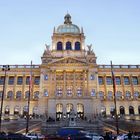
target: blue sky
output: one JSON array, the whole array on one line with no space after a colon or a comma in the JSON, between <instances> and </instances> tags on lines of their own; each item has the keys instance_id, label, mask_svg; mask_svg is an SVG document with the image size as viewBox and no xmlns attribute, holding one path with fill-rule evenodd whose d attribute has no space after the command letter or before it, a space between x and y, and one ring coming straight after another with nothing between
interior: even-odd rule
<instances>
[{"instance_id":1,"label":"blue sky","mask_svg":"<svg viewBox=\"0 0 140 140\"><path fill-rule=\"evenodd\" d=\"M0 64L29 64L32 59L34 64L41 64L41 57L45 48L45 44L51 44L51 38L53 31L54 26L56 27L64 22L64 16L68 11L72 17L72 22L80 27L83 27L86 38L86 44L93 44L93 48L97 57L97 64L110 64L110 60L112 60L114 64L140 64L140 0L76 0L78 1L70 0L72 1L64 0L1 0L0 3Z\"/></svg>"}]
</instances>

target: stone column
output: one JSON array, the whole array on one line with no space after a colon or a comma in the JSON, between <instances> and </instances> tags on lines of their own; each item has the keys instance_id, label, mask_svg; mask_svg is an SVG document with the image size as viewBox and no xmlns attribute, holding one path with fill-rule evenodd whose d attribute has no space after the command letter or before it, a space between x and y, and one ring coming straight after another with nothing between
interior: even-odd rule
<instances>
[{"instance_id":1,"label":"stone column","mask_svg":"<svg viewBox=\"0 0 140 140\"><path fill-rule=\"evenodd\" d=\"M107 91L106 79L106 75L105 73L103 77L104 83L104 93L106 100L108 99L107 96L108 98Z\"/></svg>"},{"instance_id":2,"label":"stone column","mask_svg":"<svg viewBox=\"0 0 140 140\"><path fill-rule=\"evenodd\" d=\"M134 91L133 81L131 80L133 80L132 73L129 78L131 87L131 99L133 99Z\"/></svg>"},{"instance_id":3,"label":"stone column","mask_svg":"<svg viewBox=\"0 0 140 140\"><path fill-rule=\"evenodd\" d=\"M63 97L66 97L66 71L64 69L63 74L64 79L63 77L64 84L62 85L64 85L63 90Z\"/></svg>"},{"instance_id":4,"label":"stone column","mask_svg":"<svg viewBox=\"0 0 140 140\"><path fill-rule=\"evenodd\" d=\"M74 96L76 97L77 96L76 93L76 80L75 73L76 73L74 69L73 75L74 73L73 78L74 83L73 81L74 91Z\"/></svg>"},{"instance_id":5,"label":"stone column","mask_svg":"<svg viewBox=\"0 0 140 140\"><path fill-rule=\"evenodd\" d=\"M122 73L121 78L121 84L123 93L122 91L122 94L124 100L125 98L125 94L124 81L124 75Z\"/></svg>"}]
</instances>

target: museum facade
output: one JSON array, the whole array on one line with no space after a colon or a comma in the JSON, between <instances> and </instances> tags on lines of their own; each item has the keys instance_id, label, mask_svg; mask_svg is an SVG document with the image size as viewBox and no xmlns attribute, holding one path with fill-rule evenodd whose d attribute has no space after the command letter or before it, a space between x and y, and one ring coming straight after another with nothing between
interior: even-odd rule
<instances>
[{"instance_id":1,"label":"museum facade","mask_svg":"<svg viewBox=\"0 0 140 140\"><path fill-rule=\"evenodd\" d=\"M113 115L115 106L114 105L114 97L112 76L111 69L111 65L98 65L96 62L96 56L92 48L92 45L85 45L85 36L82 27L81 29L76 25L72 23L70 14L66 14L64 18L64 24L60 25L56 28L54 28L52 38L52 45L46 45L45 50L41 58L42 62L40 65L10 65L10 70L4 71L2 70L3 66L0 66L0 97L1 99L4 92L3 115L26 115L28 108L28 98L30 92L30 109L29 107L30 114L39 115L44 115L48 117L58 118L62 118L64 116L68 116L72 108L76 116L81 118L86 117L92 119L95 115L99 115L103 116L108 115ZM115 78L115 83L116 91L115 95L117 108L117 113L125 116L134 115L140 115L140 65L112 65ZM30 76L32 80L32 83L30 83ZM31 87L31 92L28 91Z\"/></svg>"}]
</instances>

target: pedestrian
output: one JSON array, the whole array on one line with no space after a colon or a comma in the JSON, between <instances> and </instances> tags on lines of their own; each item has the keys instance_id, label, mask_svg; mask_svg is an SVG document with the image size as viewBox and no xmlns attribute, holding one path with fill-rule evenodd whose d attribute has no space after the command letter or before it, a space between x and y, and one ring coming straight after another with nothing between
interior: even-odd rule
<instances>
[{"instance_id":1,"label":"pedestrian","mask_svg":"<svg viewBox=\"0 0 140 140\"><path fill-rule=\"evenodd\" d=\"M132 140L132 133L133 132L129 131L128 136L128 140Z\"/></svg>"},{"instance_id":2,"label":"pedestrian","mask_svg":"<svg viewBox=\"0 0 140 140\"><path fill-rule=\"evenodd\" d=\"M112 131L110 131L109 134L109 140L113 140L112 137Z\"/></svg>"}]
</instances>

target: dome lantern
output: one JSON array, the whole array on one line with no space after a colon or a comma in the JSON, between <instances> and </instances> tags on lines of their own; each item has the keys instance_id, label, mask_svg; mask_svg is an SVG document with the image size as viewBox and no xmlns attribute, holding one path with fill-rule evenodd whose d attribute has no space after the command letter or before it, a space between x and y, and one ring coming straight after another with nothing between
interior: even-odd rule
<instances>
[{"instance_id":1,"label":"dome lantern","mask_svg":"<svg viewBox=\"0 0 140 140\"><path fill-rule=\"evenodd\" d=\"M70 14L66 14L64 18L65 19L64 24L58 26L56 30L56 33L63 34L67 33L66 34L68 33L69 34L80 34L80 30L78 26L74 24L72 24L71 18Z\"/></svg>"},{"instance_id":2,"label":"dome lantern","mask_svg":"<svg viewBox=\"0 0 140 140\"><path fill-rule=\"evenodd\" d=\"M68 15L65 15L64 20L65 18L64 24L72 24L71 19L71 18L70 14L66 14Z\"/></svg>"}]
</instances>

